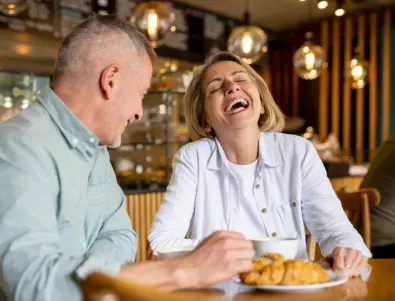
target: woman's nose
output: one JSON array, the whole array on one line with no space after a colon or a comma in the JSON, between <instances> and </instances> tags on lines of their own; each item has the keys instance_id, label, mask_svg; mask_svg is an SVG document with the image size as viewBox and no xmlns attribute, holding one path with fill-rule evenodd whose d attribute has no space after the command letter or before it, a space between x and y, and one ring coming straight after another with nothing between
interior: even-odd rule
<instances>
[{"instance_id":1,"label":"woman's nose","mask_svg":"<svg viewBox=\"0 0 395 301\"><path fill-rule=\"evenodd\" d=\"M237 83L233 82L229 82L226 87L226 93L227 95L240 91L240 87Z\"/></svg>"}]
</instances>

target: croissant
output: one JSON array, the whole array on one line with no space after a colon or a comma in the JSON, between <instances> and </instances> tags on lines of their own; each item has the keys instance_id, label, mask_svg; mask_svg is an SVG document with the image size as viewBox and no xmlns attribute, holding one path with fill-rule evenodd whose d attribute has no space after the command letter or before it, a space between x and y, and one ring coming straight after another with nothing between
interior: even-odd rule
<instances>
[{"instance_id":1,"label":"croissant","mask_svg":"<svg viewBox=\"0 0 395 301\"><path fill-rule=\"evenodd\" d=\"M318 264L295 259L296 260L287 260L280 254L265 254L264 256L255 260L250 270L239 275L242 282L249 285L298 285L311 284L324 283L330 280L328 273Z\"/></svg>"}]
</instances>

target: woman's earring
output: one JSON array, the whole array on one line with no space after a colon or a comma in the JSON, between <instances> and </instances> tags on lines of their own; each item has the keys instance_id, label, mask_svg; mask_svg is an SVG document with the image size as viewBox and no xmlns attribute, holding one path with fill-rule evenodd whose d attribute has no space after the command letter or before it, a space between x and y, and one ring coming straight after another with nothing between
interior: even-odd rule
<instances>
[{"instance_id":1,"label":"woman's earring","mask_svg":"<svg viewBox=\"0 0 395 301\"><path fill-rule=\"evenodd\" d=\"M208 125L205 127L205 131L208 133L212 132L211 131L211 127L212 126Z\"/></svg>"},{"instance_id":2,"label":"woman's earring","mask_svg":"<svg viewBox=\"0 0 395 301\"><path fill-rule=\"evenodd\" d=\"M265 113L265 111L264 107L261 107L260 113L263 114Z\"/></svg>"}]
</instances>

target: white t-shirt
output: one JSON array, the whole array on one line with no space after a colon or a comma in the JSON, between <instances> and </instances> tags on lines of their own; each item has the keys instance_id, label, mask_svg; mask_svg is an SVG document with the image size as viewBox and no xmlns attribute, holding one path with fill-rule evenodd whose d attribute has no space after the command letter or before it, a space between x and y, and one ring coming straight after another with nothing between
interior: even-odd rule
<instances>
[{"instance_id":1,"label":"white t-shirt","mask_svg":"<svg viewBox=\"0 0 395 301\"><path fill-rule=\"evenodd\" d=\"M254 193L254 184L258 163L258 159L252 163L245 165L238 165L228 161L229 167L237 182L238 192L238 201L235 222L232 228L232 230L243 234L246 238L253 239L258 239L266 236L266 231L261 216L261 211L256 200L256 196Z\"/></svg>"}]
</instances>

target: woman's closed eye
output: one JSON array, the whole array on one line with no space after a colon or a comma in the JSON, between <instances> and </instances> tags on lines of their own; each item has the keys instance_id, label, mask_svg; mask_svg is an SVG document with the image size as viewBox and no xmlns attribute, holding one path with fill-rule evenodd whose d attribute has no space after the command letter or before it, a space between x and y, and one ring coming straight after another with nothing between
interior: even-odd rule
<instances>
[{"instance_id":1,"label":"woman's closed eye","mask_svg":"<svg viewBox=\"0 0 395 301\"><path fill-rule=\"evenodd\" d=\"M220 90L221 89L220 85L219 87L212 87L210 90L210 94L212 94Z\"/></svg>"},{"instance_id":2,"label":"woman's closed eye","mask_svg":"<svg viewBox=\"0 0 395 301\"><path fill-rule=\"evenodd\" d=\"M239 74L241 75L237 75L234 79L234 81L238 83L245 82L247 81L247 76L243 75L245 74Z\"/></svg>"}]
</instances>

